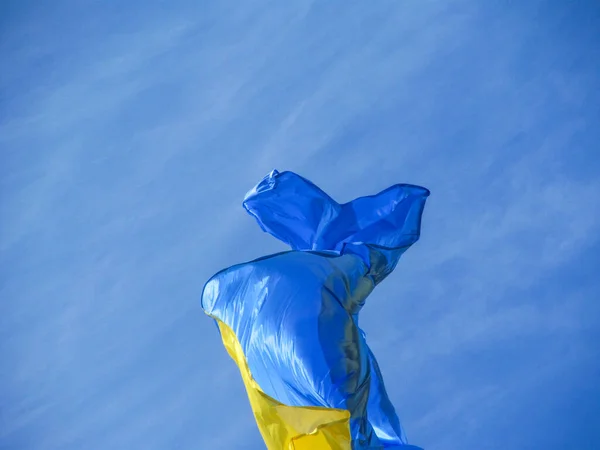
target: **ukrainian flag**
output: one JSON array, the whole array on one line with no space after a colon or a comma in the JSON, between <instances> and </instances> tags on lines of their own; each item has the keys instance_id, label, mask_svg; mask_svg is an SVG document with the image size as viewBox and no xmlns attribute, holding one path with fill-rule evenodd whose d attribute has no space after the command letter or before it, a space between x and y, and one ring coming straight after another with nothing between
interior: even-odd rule
<instances>
[{"instance_id":1,"label":"ukrainian flag","mask_svg":"<svg viewBox=\"0 0 600 450\"><path fill-rule=\"evenodd\" d=\"M315 185L294 173L273 171L246 195L244 206L264 230L289 245L292 250L230 267L218 273L206 283L202 296L202 308L218 325L223 342L229 354L239 367L260 432L269 450L357 450L378 449L419 450L408 444L395 410L388 397L378 365L358 324L358 314L374 287L392 272L403 252L419 239L422 211L430 191L414 185L395 185L374 196L362 197L345 204L338 204Z\"/></svg>"}]
</instances>

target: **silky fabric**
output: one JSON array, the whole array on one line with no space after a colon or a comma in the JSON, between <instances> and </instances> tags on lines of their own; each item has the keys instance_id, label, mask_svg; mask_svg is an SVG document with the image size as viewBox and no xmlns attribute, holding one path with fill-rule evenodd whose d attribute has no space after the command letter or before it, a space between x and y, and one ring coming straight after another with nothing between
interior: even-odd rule
<instances>
[{"instance_id":1,"label":"silky fabric","mask_svg":"<svg viewBox=\"0 0 600 450\"><path fill-rule=\"evenodd\" d=\"M240 368L258 426L269 450L298 449L302 439L316 439L310 448L317 450L419 449L409 445L394 408L386 392L381 372L358 324L358 314L374 287L393 271L402 253L419 239L422 211L430 191L417 185L395 185L374 196L362 197L345 204L338 204L314 184L294 173L273 171L246 195L243 205L265 231L289 245L292 250L230 267L218 273L206 283L202 297L202 305L206 313L217 321L226 349Z\"/></svg>"}]
</instances>

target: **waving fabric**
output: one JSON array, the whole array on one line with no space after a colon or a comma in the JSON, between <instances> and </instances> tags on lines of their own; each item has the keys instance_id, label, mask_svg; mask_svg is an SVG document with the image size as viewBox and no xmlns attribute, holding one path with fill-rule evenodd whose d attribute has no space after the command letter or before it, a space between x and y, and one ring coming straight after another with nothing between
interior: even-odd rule
<instances>
[{"instance_id":1,"label":"waving fabric","mask_svg":"<svg viewBox=\"0 0 600 450\"><path fill-rule=\"evenodd\" d=\"M239 367L259 429L269 450L316 450L419 449L408 444L395 410L386 393L381 372L358 324L358 315L372 289L394 270L402 254L419 239L422 213L429 191L423 187L401 184L393 186L376 195L359 198L345 204L339 204L311 182L294 173L273 171L246 195L243 205L265 231L289 245L291 250L227 268L213 276L205 285L202 296L202 307L217 323L226 349Z\"/></svg>"}]
</instances>

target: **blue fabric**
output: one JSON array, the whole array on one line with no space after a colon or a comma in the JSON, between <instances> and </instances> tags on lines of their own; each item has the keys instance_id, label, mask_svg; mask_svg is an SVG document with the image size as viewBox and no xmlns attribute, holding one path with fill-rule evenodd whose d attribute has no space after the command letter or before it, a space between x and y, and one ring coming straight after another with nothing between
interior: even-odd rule
<instances>
[{"instance_id":1,"label":"blue fabric","mask_svg":"<svg viewBox=\"0 0 600 450\"><path fill-rule=\"evenodd\" d=\"M380 448L417 449L408 445L394 408L387 395L379 367L358 325L358 314L374 287L393 271L402 253L419 239L421 216L429 190L414 185L395 185L374 196L362 197L341 206L315 185L294 173L273 171L246 195L243 205L265 231L289 245L292 250L231 267L215 275L205 286L201 303L207 313L227 324L235 333L243 349L253 377L266 394L287 405L337 408L350 410L353 448L357 450Z\"/></svg>"}]
</instances>

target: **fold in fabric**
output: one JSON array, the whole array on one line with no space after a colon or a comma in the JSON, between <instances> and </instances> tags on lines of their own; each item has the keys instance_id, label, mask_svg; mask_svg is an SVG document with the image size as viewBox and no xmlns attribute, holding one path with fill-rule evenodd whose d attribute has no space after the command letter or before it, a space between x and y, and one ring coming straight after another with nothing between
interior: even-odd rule
<instances>
[{"instance_id":1,"label":"fold in fabric","mask_svg":"<svg viewBox=\"0 0 600 450\"><path fill-rule=\"evenodd\" d=\"M269 450L305 448L315 450L418 449L409 445L384 386L382 375L358 325L358 314L374 287L392 272L403 252L419 239L422 213L429 191L423 187L401 184L393 186L376 195L359 198L345 204L338 204L314 184L294 173L273 171L246 195L243 205L264 230L290 246L291 250L227 268L210 279L203 288L202 305L206 313L217 321L226 348L240 369L258 426Z\"/></svg>"}]
</instances>

